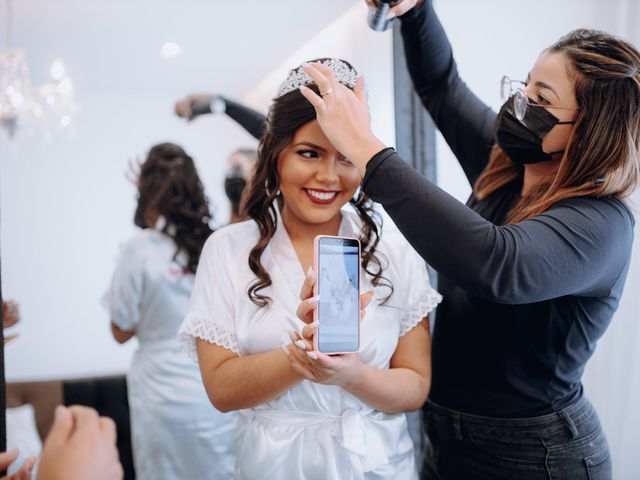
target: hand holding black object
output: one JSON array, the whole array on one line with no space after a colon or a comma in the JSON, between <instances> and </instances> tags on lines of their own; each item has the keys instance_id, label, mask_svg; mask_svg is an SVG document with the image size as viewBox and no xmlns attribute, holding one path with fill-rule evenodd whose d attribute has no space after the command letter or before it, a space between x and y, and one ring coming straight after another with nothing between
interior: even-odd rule
<instances>
[{"instance_id":1,"label":"hand holding black object","mask_svg":"<svg viewBox=\"0 0 640 480\"><path fill-rule=\"evenodd\" d=\"M202 93L198 94L191 94L176 102L174 108L175 114L180 117L190 121L200 115L211 113L210 103L216 95L212 93Z\"/></svg>"}]
</instances>

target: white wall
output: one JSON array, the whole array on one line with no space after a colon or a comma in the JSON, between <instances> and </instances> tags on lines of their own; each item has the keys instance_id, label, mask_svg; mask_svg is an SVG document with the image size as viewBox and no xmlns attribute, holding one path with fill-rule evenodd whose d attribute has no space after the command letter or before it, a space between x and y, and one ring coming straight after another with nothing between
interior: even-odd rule
<instances>
[{"instance_id":1,"label":"white wall","mask_svg":"<svg viewBox=\"0 0 640 480\"><path fill-rule=\"evenodd\" d=\"M514 79L524 78L540 52L570 30L582 27L601 29L626 38L640 48L640 2L633 0L614 0L605 2L598 0L538 0L534 1L516 0L459 0L453 1L435 0L436 9L453 45L454 51L462 77L480 98L497 110L501 104L499 97L499 80L504 73ZM585 390L597 409L607 433L614 461L614 479L636 479L640 470L640 456L637 449L640 444L640 368L640 324L637 319L640 306L640 243L637 227L632 261L622 301L610 327L601 341L584 374ZM462 201L466 201L471 188L443 139L439 136L437 147L438 177L439 184ZM640 191L634 197L635 206L640 208Z\"/></svg>"},{"instance_id":2,"label":"white wall","mask_svg":"<svg viewBox=\"0 0 640 480\"><path fill-rule=\"evenodd\" d=\"M150 145L162 141L173 141L183 145L195 159L219 224L225 224L228 218L228 204L222 189L225 163L230 152L239 146L256 146L257 142L227 117L203 117L188 125L171 114L173 101L186 93L173 87L141 93L140 89L110 91L103 89L81 88L77 93L81 107L70 132L54 136L48 140L39 135L14 141L0 140L0 207L3 296L19 300L22 320L14 329L20 336L5 348L7 381L73 377L125 372L136 346L134 341L122 347L113 341L108 328L109 320L99 301L111 277L119 245L135 231L132 221L135 204L135 189L124 177L128 158L143 156ZM290 68L314 57L337 56L350 60L359 71L367 76L377 130L390 145L394 143L392 82L390 33L376 34L366 27L364 4L357 4L298 45L292 42L284 50L284 58L243 97L242 101L265 112L272 96Z\"/></svg>"},{"instance_id":3,"label":"white wall","mask_svg":"<svg viewBox=\"0 0 640 480\"><path fill-rule=\"evenodd\" d=\"M367 9L364 3L358 3L324 29L311 41L303 45L277 66L245 96L245 101L251 104L258 104L267 108L274 93L284 78L283 73L311 59L326 57L342 58L349 61L360 74L364 75L368 92L370 109L372 120L372 127L381 140L390 145L395 145L395 130L393 92L392 47L391 31L381 33L372 31L366 24Z\"/></svg>"},{"instance_id":4,"label":"white wall","mask_svg":"<svg viewBox=\"0 0 640 480\"><path fill-rule=\"evenodd\" d=\"M7 381L52 378L69 378L86 375L122 372L126 370L135 344L120 346L110 336L108 318L99 301L110 280L119 245L134 232L132 217L135 207L135 188L124 178L128 158L143 156L151 144L167 140L182 144L195 159L218 222L225 223L228 217L228 204L220 187L223 183L224 166L229 153L239 145L255 145L256 141L225 117L202 118L188 126L171 114L172 103L166 96L84 91L82 95L82 108L70 133L55 136L49 141L39 136L10 142L0 141L0 171L3 296L19 301L22 319L14 329L20 336L5 347Z\"/></svg>"},{"instance_id":5,"label":"white wall","mask_svg":"<svg viewBox=\"0 0 640 480\"><path fill-rule=\"evenodd\" d=\"M124 178L128 157L143 156L151 145L165 140L182 144L195 159L212 204L217 224L227 223L228 204L221 187L228 153L240 146L256 146L256 141L225 116L201 118L189 125L173 116L173 101L192 91L217 91L239 98L279 61L311 39L357 0L324 0L322 9L309 18L305 5L284 0L245 0L242 8L251 14L239 20L237 5L231 2L156 0L93 0L79 3L73 0L23 0L14 3L13 45L24 49L34 85L44 82L51 60L61 56L75 84L80 109L70 131L47 140L40 135L9 141L0 133L0 245L2 256L2 284L4 297L18 300L23 320L8 332L20 335L5 347L7 381L73 377L126 371L136 342L120 347L110 337L108 317L99 302L112 274L119 244L135 231L131 220L135 206L135 190ZM178 41L183 54L167 61L157 54L165 41ZM0 25L6 26L7 12L2 1ZM291 18L280 16L286 10Z\"/></svg>"}]
</instances>

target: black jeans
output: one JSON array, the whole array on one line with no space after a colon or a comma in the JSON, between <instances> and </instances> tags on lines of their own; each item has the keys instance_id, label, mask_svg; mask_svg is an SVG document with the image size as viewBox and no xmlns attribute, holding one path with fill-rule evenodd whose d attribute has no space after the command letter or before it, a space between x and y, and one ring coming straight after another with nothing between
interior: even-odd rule
<instances>
[{"instance_id":1,"label":"black jeans","mask_svg":"<svg viewBox=\"0 0 640 480\"><path fill-rule=\"evenodd\" d=\"M430 402L425 406L425 426L430 442L425 453L421 476L425 480L470 480L474 479L545 480L564 479L612 480L612 464L607 442L595 410L585 396L581 398L563 410L539 417L516 419L492 418L465 414L442 407Z\"/></svg>"}]
</instances>

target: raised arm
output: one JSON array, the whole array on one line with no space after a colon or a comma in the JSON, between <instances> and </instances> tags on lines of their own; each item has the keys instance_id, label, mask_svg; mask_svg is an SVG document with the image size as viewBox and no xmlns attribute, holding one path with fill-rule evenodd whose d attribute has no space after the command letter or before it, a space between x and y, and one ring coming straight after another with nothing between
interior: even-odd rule
<instances>
[{"instance_id":1,"label":"raised arm","mask_svg":"<svg viewBox=\"0 0 640 480\"><path fill-rule=\"evenodd\" d=\"M266 128L266 119L265 115L246 106L234 101L223 97L226 104L226 108L225 113L234 120L256 139L260 139Z\"/></svg>"},{"instance_id":2,"label":"raised arm","mask_svg":"<svg viewBox=\"0 0 640 480\"><path fill-rule=\"evenodd\" d=\"M264 132L266 125L266 119L265 115L246 106L223 96L210 93L203 93L201 94L191 94L176 103L174 107L175 112L178 116L192 120L198 116L205 114L218 113L224 113L236 122L255 138L259 140Z\"/></svg>"},{"instance_id":3,"label":"raised arm","mask_svg":"<svg viewBox=\"0 0 640 480\"><path fill-rule=\"evenodd\" d=\"M432 0L426 0L401 17L401 29L408 67L416 91L425 106L463 168L471 185L487 164L490 151L493 144L493 126L496 114L476 96L459 77L451 46L444 30L433 8Z\"/></svg>"},{"instance_id":4,"label":"raised arm","mask_svg":"<svg viewBox=\"0 0 640 480\"><path fill-rule=\"evenodd\" d=\"M531 303L565 295L608 296L627 264L633 236L633 218L622 202L611 198L578 198L561 201L542 214L513 225L497 226L456 200L409 166L390 148L379 153L368 164L363 185L365 191L373 200L382 204L400 230L417 252L439 272L472 294L499 303Z\"/></svg>"}]
</instances>

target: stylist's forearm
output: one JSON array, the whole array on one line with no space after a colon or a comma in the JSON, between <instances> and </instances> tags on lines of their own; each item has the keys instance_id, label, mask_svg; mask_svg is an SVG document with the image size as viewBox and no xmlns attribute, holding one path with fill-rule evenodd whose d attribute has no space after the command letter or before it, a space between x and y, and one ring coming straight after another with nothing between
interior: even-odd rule
<instances>
[{"instance_id":1,"label":"stylist's forearm","mask_svg":"<svg viewBox=\"0 0 640 480\"><path fill-rule=\"evenodd\" d=\"M370 160L379 152L388 147L376 137L371 137L358 142L354 142L353 146L350 147L349 152L341 152L358 168L361 178L364 178L367 165Z\"/></svg>"}]
</instances>

